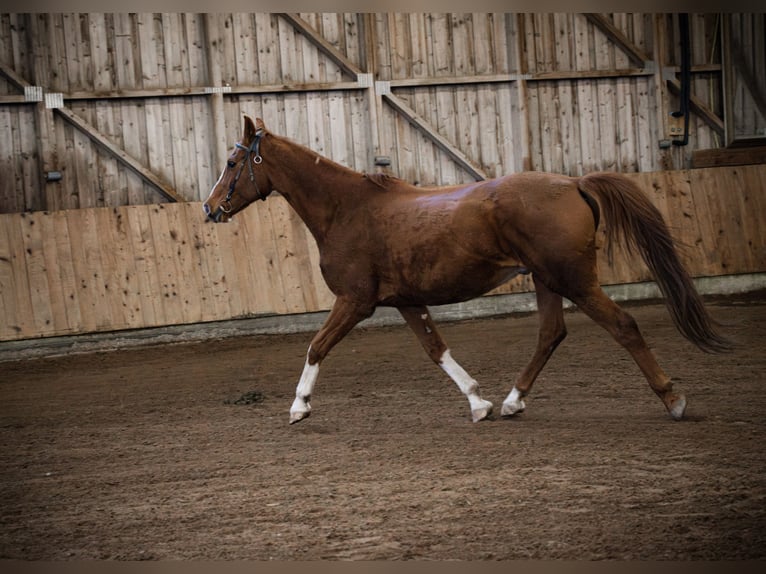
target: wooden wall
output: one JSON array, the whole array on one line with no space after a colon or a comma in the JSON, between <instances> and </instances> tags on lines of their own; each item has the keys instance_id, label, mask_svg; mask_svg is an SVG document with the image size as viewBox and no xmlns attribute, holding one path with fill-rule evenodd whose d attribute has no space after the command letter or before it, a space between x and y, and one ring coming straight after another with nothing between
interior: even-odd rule
<instances>
[{"instance_id":1,"label":"wooden wall","mask_svg":"<svg viewBox=\"0 0 766 574\"><path fill-rule=\"evenodd\" d=\"M276 195L264 203L258 201L227 224L204 224L200 202L174 203L0 215L0 340L6 340L201 322L262 315L308 312L328 309L334 300L320 276L316 244L283 199ZM632 174L667 218L677 238L688 246L683 255L695 277L765 271L766 267L766 231L761 216L766 210L766 165ZM611 284L652 280L643 263L617 250L614 263L600 259L602 283ZM531 290L530 278L519 278L496 290L495 294Z\"/></svg>"},{"instance_id":2,"label":"wooden wall","mask_svg":"<svg viewBox=\"0 0 766 574\"><path fill-rule=\"evenodd\" d=\"M718 15L692 15L694 111L689 146L660 149L658 141L668 138L669 113L677 108L678 22L673 14L496 14L368 13L238 14L55 13L49 14L0 14L0 130L11 137L0 138L0 213L132 205L181 200L198 201L206 196L240 130L242 113L262 116L273 129L361 171L375 171L374 156L390 156L392 173L421 184L449 184L530 169L576 174L598 169L630 172L688 168L693 150L720 146L723 133ZM41 97L60 96L59 108L29 99L23 94L34 86ZM46 184L44 173L58 170L64 178Z\"/></svg>"}]
</instances>

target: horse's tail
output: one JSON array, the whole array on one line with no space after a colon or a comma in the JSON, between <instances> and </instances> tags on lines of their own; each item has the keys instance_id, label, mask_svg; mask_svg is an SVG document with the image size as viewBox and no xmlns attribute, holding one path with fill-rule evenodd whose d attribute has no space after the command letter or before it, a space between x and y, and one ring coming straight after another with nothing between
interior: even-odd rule
<instances>
[{"instance_id":1,"label":"horse's tail","mask_svg":"<svg viewBox=\"0 0 766 574\"><path fill-rule=\"evenodd\" d=\"M629 253L638 251L651 272L662 293L674 324L684 337L705 352L722 352L730 350L732 346L729 340L717 332L718 324L709 314L687 270L679 259L674 240L662 215L645 194L631 179L620 174L599 172L583 176L579 181L580 190L597 198L606 220L606 252L611 261L613 243L621 237Z\"/></svg>"}]
</instances>

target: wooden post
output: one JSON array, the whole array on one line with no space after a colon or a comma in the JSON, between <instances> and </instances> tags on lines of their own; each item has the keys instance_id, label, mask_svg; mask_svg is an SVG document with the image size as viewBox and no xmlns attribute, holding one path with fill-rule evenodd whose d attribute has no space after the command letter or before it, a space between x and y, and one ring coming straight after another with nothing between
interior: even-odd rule
<instances>
[{"instance_id":1,"label":"wooden post","mask_svg":"<svg viewBox=\"0 0 766 574\"><path fill-rule=\"evenodd\" d=\"M364 23L364 56L366 71L366 82L370 131L370 146L371 150L370 171L383 171L375 164L375 157L382 155L384 148L378 123L382 120L382 96L377 93L375 87L376 58L375 51L375 31L374 14L363 13Z\"/></svg>"}]
</instances>

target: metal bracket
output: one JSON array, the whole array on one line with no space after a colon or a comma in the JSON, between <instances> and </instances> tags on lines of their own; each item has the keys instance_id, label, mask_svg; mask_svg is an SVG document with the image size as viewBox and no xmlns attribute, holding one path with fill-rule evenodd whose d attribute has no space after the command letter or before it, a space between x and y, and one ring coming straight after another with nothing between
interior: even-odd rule
<instances>
[{"instance_id":1,"label":"metal bracket","mask_svg":"<svg viewBox=\"0 0 766 574\"><path fill-rule=\"evenodd\" d=\"M24 93L25 101L30 102L38 102L43 101L43 88L40 86L24 86Z\"/></svg>"},{"instance_id":2,"label":"metal bracket","mask_svg":"<svg viewBox=\"0 0 766 574\"><path fill-rule=\"evenodd\" d=\"M63 93L45 93L45 107L49 109L57 108L61 108L64 106L63 97Z\"/></svg>"}]
</instances>

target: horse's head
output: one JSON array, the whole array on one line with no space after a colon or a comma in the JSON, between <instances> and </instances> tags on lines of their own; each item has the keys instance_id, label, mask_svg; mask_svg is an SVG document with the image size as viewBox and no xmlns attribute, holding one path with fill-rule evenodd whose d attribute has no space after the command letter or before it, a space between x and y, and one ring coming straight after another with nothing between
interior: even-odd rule
<instances>
[{"instance_id":1,"label":"horse's head","mask_svg":"<svg viewBox=\"0 0 766 574\"><path fill-rule=\"evenodd\" d=\"M203 204L203 208L209 220L216 222L228 221L237 213L257 199L264 200L273 190L271 182L266 172L260 152L261 142L268 133L261 119L257 118L255 124L250 117L245 116L242 139L236 143L218 180L213 187L208 198Z\"/></svg>"}]
</instances>

